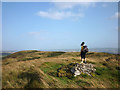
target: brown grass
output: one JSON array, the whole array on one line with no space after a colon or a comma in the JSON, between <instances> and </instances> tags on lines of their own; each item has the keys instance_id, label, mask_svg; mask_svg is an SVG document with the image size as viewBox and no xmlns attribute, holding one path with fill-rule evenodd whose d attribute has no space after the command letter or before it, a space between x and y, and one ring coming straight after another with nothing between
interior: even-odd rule
<instances>
[{"instance_id":1,"label":"brown grass","mask_svg":"<svg viewBox=\"0 0 120 90\"><path fill-rule=\"evenodd\" d=\"M31 51L23 51L14 53L3 58L2 69L2 82L3 88L76 88L80 87L89 88L112 88L119 87L117 80L118 82L117 75L115 78L116 73L113 73L111 71L119 71L118 60L119 56L111 54L103 53L89 52L87 55L87 62L89 63L93 63L96 67L100 68L97 70L100 70L104 67L106 71L101 71L104 73L100 75L95 74L97 75L94 77L89 77L83 78L85 77L78 76L75 78L70 79L66 77L59 77L55 76L58 68L62 66L60 65L68 65L68 64L76 62L79 63L81 62L79 54L79 52L51 52L39 51L35 51L29 50ZM111 59L108 61L105 60L109 58ZM109 71L112 73L108 73ZM100 73L99 71L97 72ZM53 75L50 74L52 73ZM109 75L108 77L106 76ZM117 66L117 70L116 68Z\"/></svg>"}]
</instances>

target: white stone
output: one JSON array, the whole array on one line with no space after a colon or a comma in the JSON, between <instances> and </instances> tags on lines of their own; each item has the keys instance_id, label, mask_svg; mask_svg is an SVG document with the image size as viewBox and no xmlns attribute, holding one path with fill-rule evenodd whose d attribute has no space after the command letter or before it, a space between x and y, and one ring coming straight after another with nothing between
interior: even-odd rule
<instances>
[{"instance_id":1,"label":"white stone","mask_svg":"<svg viewBox=\"0 0 120 90\"><path fill-rule=\"evenodd\" d=\"M77 71L74 72L75 75L80 75L81 73L81 72L77 70Z\"/></svg>"},{"instance_id":2,"label":"white stone","mask_svg":"<svg viewBox=\"0 0 120 90\"><path fill-rule=\"evenodd\" d=\"M95 67L91 64L80 63L80 64L77 63L71 70L72 73L74 73L74 76L80 75L81 73L85 73L91 76L90 74L91 72L95 72L97 70L93 68Z\"/></svg>"}]
</instances>

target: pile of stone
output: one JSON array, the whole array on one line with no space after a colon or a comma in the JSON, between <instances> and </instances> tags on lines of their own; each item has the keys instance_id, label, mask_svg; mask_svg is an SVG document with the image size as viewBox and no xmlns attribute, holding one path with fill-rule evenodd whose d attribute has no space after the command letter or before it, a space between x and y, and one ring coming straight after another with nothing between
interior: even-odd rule
<instances>
[{"instance_id":1,"label":"pile of stone","mask_svg":"<svg viewBox=\"0 0 120 90\"><path fill-rule=\"evenodd\" d=\"M87 63L79 63L81 64L76 63L75 65L71 70L71 71L74 75L76 78L76 76L81 74L82 73L87 74L91 76L93 75L90 75L96 71L96 70L92 64L90 63L85 64Z\"/></svg>"}]
</instances>

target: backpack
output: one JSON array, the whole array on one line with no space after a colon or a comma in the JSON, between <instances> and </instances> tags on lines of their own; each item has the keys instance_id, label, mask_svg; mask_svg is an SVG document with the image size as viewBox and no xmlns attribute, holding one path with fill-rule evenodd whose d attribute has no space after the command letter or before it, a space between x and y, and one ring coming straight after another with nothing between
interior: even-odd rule
<instances>
[{"instance_id":1,"label":"backpack","mask_svg":"<svg viewBox=\"0 0 120 90\"><path fill-rule=\"evenodd\" d=\"M87 53L88 51L88 47L86 46L82 46L84 47L83 52Z\"/></svg>"}]
</instances>

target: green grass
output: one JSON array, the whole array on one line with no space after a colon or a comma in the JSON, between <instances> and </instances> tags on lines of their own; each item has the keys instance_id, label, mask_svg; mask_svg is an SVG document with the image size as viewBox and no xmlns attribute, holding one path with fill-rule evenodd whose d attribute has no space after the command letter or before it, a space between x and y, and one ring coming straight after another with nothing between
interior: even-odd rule
<instances>
[{"instance_id":1,"label":"green grass","mask_svg":"<svg viewBox=\"0 0 120 90\"><path fill-rule=\"evenodd\" d=\"M56 79L60 80L63 84L67 84L71 81L66 77L60 77Z\"/></svg>"},{"instance_id":2,"label":"green grass","mask_svg":"<svg viewBox=\"0 0 120 90\"><path fill-rule=\"evenodd\" d=\"M102 79L106 78L107 79L110 81L115 81L115 83L117 79L118 81L118 77L120 77L119 71L117 70L112 70L108 68L98 67L96 67L96 72L95 72L98 77Z\"/></svg>"},{"instance_id":3,"label":"green grass","mask_svg":"<svg viewBox=\"0 0 120 90\"><path fill-rule=\"evenodd\" d=\"M58 77L68 77L66 78L72 79L74 76L72 72L71 73L71 69L75 64L76 63L71 63L67 65L65 65L59 68L57 73L58 75Z\"/></svg>"},{"instance_id":4,"label":"green grass","mask_svg":"<svg viewBox=\"0 0 120 90\"><path fill-rule=\"evenodd\" d=\"M88 74L82 74L76 77L73 77L73 75L70 70L75 64L74 61L80 61L80 59L78 59L79 55L79 52L45 52L33 50L29 50L31 51L23 51L17 52L7 56L5 56L2 64L3 70L2 80L2 84L4 88L48 88L46 87L54 88L59 87L61 88L68 87L66 88L75 86L74 87L74 88L79 87L84 87L82 88L91 87L95 87L102 88L100 87L111 88L115 88L119 83L120 85L120 67L118 66L117 65L118 59L119 61L120 56L118 55L103 53L97 53L91 52L87 53L87 57L89 61L86 62L94 64L96 71L97 72L93 73L92 77L87 75ZM23 62L25 61L30 61L28 62ZM109 59L107 62L106 59ZM95 61L96 59L97 61L97 62ZM59 73L60 75L57 74ZM58 62L57 60L58 58ZM92 63L91 61L92 59Z\"/></svg>"},{"instance_id":5,"label":"green grass","mask_svg":"<svg viewBox=\"0 0 120 90\"><path fill-rule=\"evenodd\" d=\"M100 75L104 74L105 68L101 67L96 67L96 72L94 72L98 75Z\"/></svg>"},{"instance_id":6,"label":"green grass","mask_svg":"<svg viewBox=\"0 0 120 90\"><path fill-rule=\"evenodd\" d=\"M43 66L40 66L40 69L44 71L46 73L52 76L55 76L56 75L57 77L57 69L64 65L65 64L59 64L61 63L56 64L58 63L48 62L46 62L41 65ZM55 75L53 75L53 74L54 74Z\"/></svg>"},{"instance_id":7,"label":"green grass","mask_svg":"<svg viewBox=\"0 0 120 90\"><path fill-rule=\"evenodd\" d=\"M82 73L79 75L84 78L91 77L87 75L88 74Z\"/></svg>"}]
</instances>

